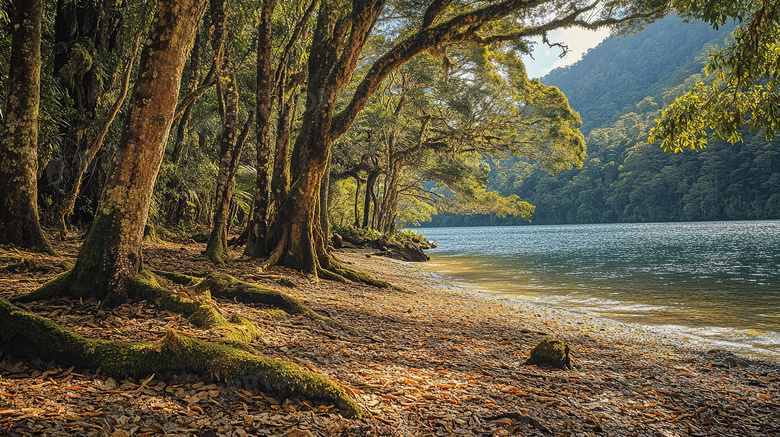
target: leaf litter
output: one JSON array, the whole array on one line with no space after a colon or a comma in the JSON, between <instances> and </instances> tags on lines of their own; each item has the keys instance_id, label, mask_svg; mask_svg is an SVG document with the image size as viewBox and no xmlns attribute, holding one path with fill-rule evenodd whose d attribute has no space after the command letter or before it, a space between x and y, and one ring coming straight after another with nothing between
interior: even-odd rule
<instances>
[{"instance_id":1,"label":"leaf litter","mask_svg":"<svg viewBox=\"0 0 780 437\"><path fill-rule=\"evenodd\" d=\"M780 364L742 359L736 367L725 352L705 353L674 338L643 330L635 326L448 286L442 278L402 262L345 250L338 255L358 267L401 286L404 290L382 290L358 284L312 283L302 274L280 267L259 275L253 262L239 258L223 271L246 280L270 285L307 301L313 309L352 329L337 329L315 320L221 299L217 304L224 314L238 313L257 325L263 334L251 347L268 356L291 361L339 382L369 413L363 420L345 420L335 407L310 399L280 399L262 391L259 381L202 381L194 375L150 375L141 379L115 379L100 373L100 369L73 369L38 360L20 361L7 355L0 358L0 435L178 436L327 436L350 435L382 436L637 435L780 435ZM159 310L153 302L137 302L106 310L96 302L59 299L28 304L25 308L91 338L139 341L157 340L170 328L201 339L215 339L217 334L195 328L184 317ZM0 276L0 296L8 298L35 289L46 276L65 269L62 259L0 248L0 265L20 265L19 258L37 260L35 270L5 269ZM148 267L204 275L214 269L206 262L194 261L203 245L162 243L144 248ZM569 343L576 361L573 370L558 370L525 364L533 345L549 334ZM77 242L71 241L59 250L73 258Z\"/></svg>"}]
</instances>

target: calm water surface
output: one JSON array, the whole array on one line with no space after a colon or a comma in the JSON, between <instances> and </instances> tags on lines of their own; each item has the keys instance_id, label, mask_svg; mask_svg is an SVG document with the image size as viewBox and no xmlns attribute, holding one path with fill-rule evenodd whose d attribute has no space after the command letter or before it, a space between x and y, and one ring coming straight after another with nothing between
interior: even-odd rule
<instances>
[{"instance_id":1,"label":"calm water surface","mask_svg":"<svg viewBox=\"0 0 780 437\"><path fill-rule=\"evenodd\" d=\"M428 251L432 258L429 268L446 273L456 281L495 292L593 313L622 321L643 324L657 330L670 331L712 347L724 348L752 356L780 361L780 221L745 221L741 222L711 222L496 227L418 228L429 240L435 240L440 248Z\"/></svg>"}]
</instances>

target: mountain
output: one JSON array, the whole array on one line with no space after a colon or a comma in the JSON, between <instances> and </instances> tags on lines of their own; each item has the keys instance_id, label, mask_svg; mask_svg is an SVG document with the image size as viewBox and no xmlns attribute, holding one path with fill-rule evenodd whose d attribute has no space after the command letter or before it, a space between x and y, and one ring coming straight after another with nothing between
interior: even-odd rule
<instances>
[{"instance_id":1,"label":"mountain","mask_svg":"<svg viewBox=\"0 0 780 437\"><path fill-rule=\"evenodd\" d=\"M635 34L606 40L572 66L552 71L541 81L559 87L582 117L588 152L582 168L551 175L531 163L514 160L505 162L502 169L492 172L490 187L503 195L516 194L537 207L531 222L537 224L761 219L780 218L780 141L769 142L760 134L744 133L744 143L735 144L713 143L701 153L666 154L659 146L646 143L647 135L662 106L674 100L694 83L705 79L701 72L710 50L726 41L734 27L722 28L718 32L701 23L686 23L675 17L668 17ZM517 218L502 219L494 216L458 216L451 214L440 214L433 219L432 225L463 225L520 224L526 223Z\"/></svg>"},{"instance_id":2,"label":"mountain","mask_svg":"<svg viewBox=\"0 0 780 437\"><path fill-rule=\"evenodd\" d=\"M686 23L680 18L671 16L650 24L644 29L634 34L609 38L591 50L578 62L570 66L554 70L540 80L544 83L556 86L567 96L571 107L579 112L583 120L582 132L586 135L594 128L611 124L623 113L649 95L659 101L661 90L681 84L686 78L701 71L706 57L701 55L710 47L722 44L725 38L734 30L734 26L724 26L718 31L713 30L708 24L700 22Z\"/></svg>"}]
</instances>

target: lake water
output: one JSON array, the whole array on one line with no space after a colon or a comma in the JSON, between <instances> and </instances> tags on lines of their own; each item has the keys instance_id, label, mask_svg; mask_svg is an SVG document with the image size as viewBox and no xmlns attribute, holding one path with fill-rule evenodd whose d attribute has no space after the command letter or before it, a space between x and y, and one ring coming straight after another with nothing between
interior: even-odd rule
<instances>
[{"instance_id":1,"label":"lake water","mask_svg":"<svg viewBox=\"0 0 780 437\"><path fill-rule=\"evenodd\" d=\"M624 322L636 323L704 343L704 347L726 349L752 356L780 361L780 221L742 221L738 222L707 222L491 227L418 228L428 239L436 241L439 247L428 252L432 258L428 268L447 274L456 282L488 291L595 314Z\"/></svg>"}]
</instances>

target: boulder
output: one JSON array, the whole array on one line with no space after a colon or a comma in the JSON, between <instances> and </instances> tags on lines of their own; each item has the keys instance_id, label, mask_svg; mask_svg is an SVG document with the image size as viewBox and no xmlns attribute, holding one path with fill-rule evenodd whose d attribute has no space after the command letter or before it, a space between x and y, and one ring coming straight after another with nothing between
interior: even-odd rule
<instances>
[{"instance_id":1,"label":"boulder","mask_svg":"<svg viewBox=\"0 0 780 437\"><path fill-rule=\"evenodd\" d=\"M544 365L560 369L568 369L573 367L574 361L571 355L571 349L563 340L547 337L545 337L532 349L530 357L525 364L533 364Z\"/></svg>"}]
</instances>

